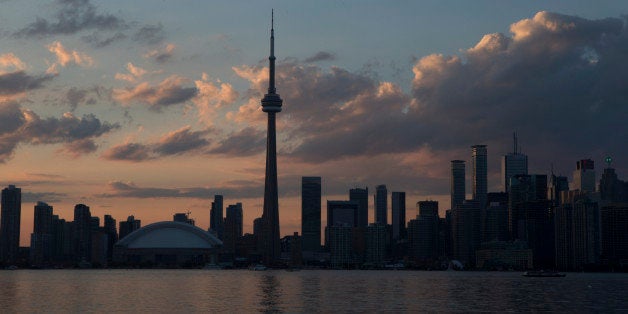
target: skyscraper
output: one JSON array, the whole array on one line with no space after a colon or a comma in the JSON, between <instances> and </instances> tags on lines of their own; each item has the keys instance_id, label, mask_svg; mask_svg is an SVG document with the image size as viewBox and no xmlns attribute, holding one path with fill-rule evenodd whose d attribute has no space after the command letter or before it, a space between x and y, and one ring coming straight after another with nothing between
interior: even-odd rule
<instances>
[{"instance_id":1,"label":"skyscraper","mask_svg":"<svg viewBox=\"0 0 628 314\"><path fill-rule=\"evenodd\" d=\"M243 214L242 203L236 203L236 204L227 206L226 211L225 226L224 235L223 248L226 253L235 254L236 252L236 244L238 240L243 234Z\"/></svg>"},{"instance_id":2,"label":"skyscraper","mask_svg":"<svg viewBox=\"0 0 628 314\"><path fill-rule=\"evenodd\" d=\"M461 160L452 160L451 163L450 193L451 193L451 209L453 209L464 202L465 198L465 161Z\"/></svg>"},{"instance_id":3,"label":"skyscraper","mask_svg":"<svg viewBox=\"0 0 628 314\"><path fill-rule=\"evenodd\" d=\"M576 168L573 173L573 181L574 185L571 190L579 190L585 192L595 192L595 178L594 161L590 159L585 159L577 161Z\"/></svg>"},{"instance_id":4,"label":"skyscraper","mask_svg":"<svg viewBox=\"0 0 628 314\"><path fill-rule=\"evenodd\" d=\"M223 239L224 226L223 225L224 218L223 217L223 195L214 195L214 200L211 204L210 217L210 231L214 232L219 239Z\"/></svg>"},{"instance_id":5,"label":"skyscraper","mask_svg":"<svg viewBox=\"0 0 628 314\"><path fill-rule=\"evenodd\" d=\"M129 216L126 221L121 221L119 224L119 239L122 239L127 235L131 233L136 230L141 228L141 220L137 219L136 220L133 215Z\"/></svg>"},{"instance_id":6,"label":"skyscraper","mask_svg":"<svg viewBox=\"0 0 628 314\"><path fill-rule=\"evenodd\" d=\"M268 92L261 101L262 111L268 113L266 169L265 180L265 187L263 211L262 217L264 225L263 239L262 243L264 247L262 250L263 261L268 265L274 264L279 260L281 252L280 239L278 201L277 166L276 151L276 142L275 119L276 113L281 112L283 102L279 94L276 93L275 82L275 66L274 45L274 16L271 20L270 52L269 61L269 85Z\"/></svg>"},{"instance_id":7,"label":"skyscraper","mask_svg":"<svg viewBox=\"0 0 628 314\"><path fill-rule=\"evenodd\" d=\"M406 239L406 197L405 192L392 192L391 200L392 212L392 225L393 239Z\"/></svg>"},{"instance_id":8,"label":"skyscraper","mask_svg":"<svg viewBox=\"0 0 628 314\"><path fill-rule=\"evenodd\" d=\"M359 188L350 189L349 194L349 199L358 203L357 218L356 216L357 226L360 227L368 227L368 187L363 188L365 189Z\"/></svg>"},{"instance_id":9,"label":"skyscraper","mask_svg":"<svg viewBox=\"0 0 628 314\"><path fill-rule=\"evenodd\" d=\"M376 192L374 196L375 212L375 223L380 223L386 225L387 223L387 190L386 185L378 185L376 188Z\"/></svg>"},{"instance_id":10,"label":"skyscraper","mask_svg":"<svg viewBox=\"0 0 628 314\"><path fill-rule=\"evenodd\" d=\"M507 154L502 157L502 181L503 191L507 193L509 190L509 180L512 176L521 174L525 175L528 174L528 156L519 152L518 142L516 134L514 134L514 149L512 153Z\"/></svg>"},{"instance_id":11,"label":"skyscraper","mask_svg":"<svg viewBox=\"0 0 628 314\"><path fill-rule=\"evenodd\" d=\"M89 207L83 204L76 204L74 210L74 238L73 242L74 244L74 253L75 261L79 262L90 262L91 258L91 237L92 219Z\"/></svg>"},{"instance_id":12,"label":"skyscraper","mask_svg":"<svg viewBox=\"0 0 628 314\"><path fill-rule=\"evenodd\" d=\"M31 235L30 260L32 265L42 265L50 261L52 253L52 231L53 207L43 202L37 202L34 208L34 219L33 232Z\"/></svg>"},{"instance_id":13,"label":"skyscraper","mask_svg":"<svg viewBox=\"0 0 628 314\"><path fill-rule=\"evenodd\" d=\"M20 228L21 206L21 189L17 188L13 185L9 185L8 187L2 190L1 200L0 247L0 260L9 263L13 263L17 261L19 248Z\"/></svg>"},{"instance_id":14,"label":"skyscraper","mask_svg":"<svg viewBox=\"0 0 628 314\"><path fill-rule=\"evenodd\" d=\"M481 210L485 209L487 197L487 152L486 145L473 145L472 148L472 184L473 200L476 200Z\"/></svg>"},{"instance_id":15,"label":"skyscraper","mask_svg":"<svg viewBox=\"0 0 628 314\"><path fill-rule=\"evenodd\" d=\"M303 251L320 251L321 231L321 177L302 177L302 187L301 191L302 209L302 238L301 243Z\"/></svg>"}]
</instances>

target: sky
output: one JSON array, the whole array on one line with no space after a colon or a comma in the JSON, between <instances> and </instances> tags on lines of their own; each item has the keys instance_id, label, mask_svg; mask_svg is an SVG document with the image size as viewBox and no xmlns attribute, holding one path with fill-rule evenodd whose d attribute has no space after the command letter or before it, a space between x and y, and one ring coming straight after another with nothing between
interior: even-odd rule
<instances>
[{"instance_id":1,"label":"sky","mask_svg":"<svg viewBox=\"0 0 628 314\"><path fill-rule=\"evenodd\" d=\"M264 180L266 120L259 103L267 88L271 7L275 10L277 91L285 101L277 123L281 234L300 232L300 185L302 176L322 176L324 213L326 200L348 199L349 188L368 186L372 195L377 184L386 184L389 191L406 191L408 220L417 214L413 204L423 199L438 200L441 214L449 207L449 160L470 160L472 144L487 144L489 191L501 191L500 157L512 150L512 132L517 132L521 150L529 156L530 173L571 175L578 159L593 158L599 178L605 156L612 155L620 179L628 179L628 147L626 143L628 107L628 1L312 1L178 1L0 0L0 185L13 184L22 189L21 245L29 245L35 202L46 201L61 218L72 221L74 204L88 204L94 217L109 214L119 221L132 214L146 224L171 219L176 212L189 212L199 228L208 228L210 205L214 194L224 194L225 204L244 203L244 232L252 232L252 220L261 216ZM469 161L467 165L467 193L471 194Z\"/></svg>"}]
</instances>

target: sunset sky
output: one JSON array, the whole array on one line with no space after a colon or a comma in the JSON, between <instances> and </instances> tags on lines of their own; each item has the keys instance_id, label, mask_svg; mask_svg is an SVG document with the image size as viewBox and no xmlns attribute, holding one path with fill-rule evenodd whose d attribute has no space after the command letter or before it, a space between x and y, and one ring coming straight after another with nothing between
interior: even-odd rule
<instances>
[{"instance_id":1,"label":"sunset sky","mask_svg":"<svg viewBox=\"0 0 628 314\"><path fill-rule=\"evenodd\" d=\"M415 202L426 199L439 200L441 212L449 208L449 160L470 160L472 144L488 145L489 191L500 191L500 156L511 151L513 131L518 133L522 151L529 155L530 173L549 173L552 163L555 173L570 176L577 159L594 159L599 179L605 155L613 156L620 179L628 179L627 117L628 105L628 1L392 1L106 1L68 0L48 1L0 0L0 184L22 187L22 245L29 245L34 203L47 201L61 218L72 221L74 204L85 203L97 217L110 214L119 221L132 214L145 224L172 219L173 213L190 211L198 226L206 230L209 224L209 209L214 194L224 194L226 204L244 203L244 232L252 232L252 221L262 213L266 116L261 112L260 100L267 87L267 64L271 7L275 9L276 53L278 62L277 91L285 101L278 119L278 163L281 234L300 232L300 176L322 176L324 213L326 199L347 199L350 187L367 186L372 195L377 184L386 184L389 191L406 191L409 220L416 215ZM471 175L467 164L467 194Z\"/></svg>"}]
</instances>

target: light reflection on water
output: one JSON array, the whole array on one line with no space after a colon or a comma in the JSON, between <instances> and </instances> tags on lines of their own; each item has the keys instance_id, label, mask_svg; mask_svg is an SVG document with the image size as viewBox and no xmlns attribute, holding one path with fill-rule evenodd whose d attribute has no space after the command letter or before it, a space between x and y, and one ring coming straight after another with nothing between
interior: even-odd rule
<instances>
[{"instance_id":1,"label":"light reflection on water","mask_svg":"<svg viewBox=\"0 0 628 314\"><path fill-rule=\"evenodd\" d=\"M569 274L564 278L524 278L520 273L474 272L367 271L309 271L289 272L283 271L209 270L19 270L15 271L0 271L0 309L4 312L20 313L51 312L250 312L401 312L548 311L607 312L613 310L628 310L628 274Z\"/></svg>"}]
</instances>

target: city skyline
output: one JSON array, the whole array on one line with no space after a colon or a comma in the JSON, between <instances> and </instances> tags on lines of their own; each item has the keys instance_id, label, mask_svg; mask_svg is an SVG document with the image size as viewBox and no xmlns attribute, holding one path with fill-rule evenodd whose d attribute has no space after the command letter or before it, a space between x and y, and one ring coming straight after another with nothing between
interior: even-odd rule
<instances>
[{"instance_id":1,"label":"city skyline","mask_svg":"<svg viewBox=\"0 0 628 314\"><path fill-rule=\"evenodd\" d=\"M464 11L479 19L461 32L459 15L435 4L363 5L353 2L335 5L276 4L282 52L277 64L277 83L284 99L284 114L278 120L279 203L282 236L300 230L300 181L302 176L322 176L322 194L329 199L345 199L350 188L386 184L390 191L406 191L409 204L426 199L439 200L441 211L449 207L449 160L467 160L467 177L471 179L469 145L483 144L488 146L488 192L501 190L500 157L510 151L510 134L515 131L520 135L521 152L529 156L529 173L548 173L553 162L555 173L568 176L571 183L575 160L591 158L600 166L605 155L613 156L620 177L627 172L628 153L619 135L625 132L626 92L621 83L626 81L625 46L627 4L610 0L599 5L581 3L507 6L502 16L487 19L482 11L495 3L479 2ZM120 220L131 214L148 223L167 220L175 213L190 210L201 228L207 229L212 198L216 194L225 195L225 204L243 202L245 232L251 232L253 219L261 216L264 175L264 118L258 103L267 86L267 67L262 60L267 52L267 14L251 15L235 5L208 9L211 18L196 16L186 7L162 4L165 13L152 16L142 2L134 4L74 1L28 4L5 0L0 27L0 111L1 185L14 185L22 189L21 245L28 245L36 201L47 202L62 218L71 219L75 203L88 205L94 217L110 214ZM442 20L418 19L410 12L431 12ZM318 18L329 23L320 27L307 21Z\"/></svg>"}]
</instances>

